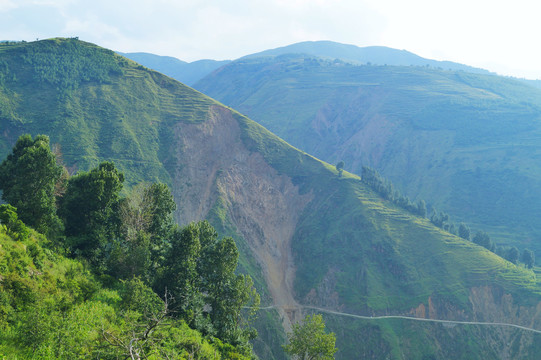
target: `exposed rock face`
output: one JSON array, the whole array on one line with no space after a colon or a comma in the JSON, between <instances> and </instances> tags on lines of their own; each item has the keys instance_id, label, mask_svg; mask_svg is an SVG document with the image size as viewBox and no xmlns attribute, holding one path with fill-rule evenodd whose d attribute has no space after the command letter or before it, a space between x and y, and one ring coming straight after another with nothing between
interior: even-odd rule
<instances>
[{"instance_id":1,"label":"exposed rock face","mask_svg":"<svg viewBox=\"0 0 541 360\"><path fill-rule=\"evenodd\" d=\"M226 203L229 217L239 233L245 238L256 259L260 264L275 305L279 305L285 329L290 329L292 321L298 320L300 313L293 295L293 282L295 271L290 244L298 220L305 206L312 198L311 194L300 195L297 187L293 185L289 177L280 174L266 163L261 154L252 152L245 148L240 138L240 127L229 110L215 105L209 113L207 121L197 124L178 123L176 131L178 158L183 160L177 166L173 191L179 208L177 215L179 223L183 224L193 221L204 219L219 198Z\"/></svg>"},{"instance_id":2,"label":"exposed rock face","mask_svg":"<svg viewBox=\"0 0 541 360\"><path fill-rule=\"evenodd\" d=\"M515 324L533 328L539 328L541 324L541 301L535 306L518 306L511 294L505 294L501 289L490 286L484 286L471 289L469 299L472 305L473 315L476 321L489 322L503 322Z\"/></svg>"},{"instance_id":3,"label":"exposed rock face","mask_svg":"<svg viewBox=\"0 0 541 360\"><path fill-rule=\"evenodd\" d=\"M470 309L466 311L458 308L454 305L442 300L435 300L431 297L428 298L428 306L422 303L416 308L411 310L407 315L421 318L440 319L473 322L507 324L518 325L534 329L539 328L541 316L541 301L537 305L527 306L518 305L512 295L504 292L501 288L493 286L482 286L470 288L469 301ZM495 351L498 359L515 359L519 353L524 358L529 358L527 354L531 351L532 345L535 339L535 333L519 330L511 326L489 325L444 324L446 328L456 328L452 331L457 331L462 327L469 326L473 333L485 343L488 349ZM432 333L434 344L440 343L441 355L444 359L446 350L441 338L446 335L436 331Z\"/></svg>"}]
</instances>

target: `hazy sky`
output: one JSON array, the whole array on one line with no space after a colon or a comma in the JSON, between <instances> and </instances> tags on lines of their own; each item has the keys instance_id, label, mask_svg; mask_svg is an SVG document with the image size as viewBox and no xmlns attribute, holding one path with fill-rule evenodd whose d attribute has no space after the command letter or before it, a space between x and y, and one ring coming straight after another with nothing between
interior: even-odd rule
<instances>
[{"instance_id":1,"label":"hazy sky","mask_svg":"<svg viewBox=\"0 0 541 360\"><path fill-rule=\"evenodd\" d=\"M79 38L114 50L125 52L145 52L173 56L186 61L208 58L215 59L233 59L255 52L308 40L330 40L360 46L380 45L407 50L427 58L453 61L484 68L506 75L541 79L541 3L535 0L445 0L164 0L0 0L0 40L31 40L62 36Z\"/></svg>"}]
</instances>

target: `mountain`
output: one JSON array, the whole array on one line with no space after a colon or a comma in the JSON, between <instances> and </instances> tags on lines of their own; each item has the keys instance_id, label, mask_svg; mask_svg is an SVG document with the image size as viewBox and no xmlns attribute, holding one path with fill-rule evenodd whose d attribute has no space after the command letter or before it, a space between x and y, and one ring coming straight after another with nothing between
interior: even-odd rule
<instances>
[{"instance_id":1,"label":"mountain","mask_svg":"<svg viewBox=\"0 0 541 360\"><path fill-rule=\"evenodd\" d=\"M448 70L456 70L477 73L489 74L489 71L449 61L440 61L423 58L406 50L399 50L382 46L375 46L361 47L329 41L306 41L282 47L267 50L242 57L241 60L262 57L274 57L289 54L301 54L330 59L338 59L344 61L362 64L403 66L426 66Z\"/></svg>"},{"instance_id":2,"label":"mountain","mask_svg":"<svg viewBox=\"0 0 541 360\"><path fill-rule=\"evenodd\" d=\"M169 76L179 81L188 85L192 85L199 80L216 69L230 62L229 60L218 61L214 60L200 60L188 63L173 57L165 56L161 56L153 54L141 52L131 53L123 53L119 52L118 54L144 65L149 68L153 69Z\"/></svg>"},{"instance_id":3,"label":"mountain","mask_svg":"<svg viewBox=\"0 0 541 360\"><path fill-rule=\"evenodd\" d=\"M539 352L541 344L537 333L516 327L476 323L506 323L541 329L541 288L535 272L509 262L481 247L434 227L427 219L413 215L380 197L358 177L345 171L341 177L335 167L293 147L250 119L191 88L105 49L73 39L53 39L33 43L0 45L0 157L4 158L19 135L45 133L60 146L64 161L71 171L85 170L104 159L112 160L126 175L127 183L161 180L171 186L177 206L176 220L182 224L206 218L224 235L233 235L241 252L242 271L250 273L265 301L258 324L260 336L254 347L263 359L282 358L283 332L305 312L327 310L324 314L329 328L337 334L338 358L396 359L411 358L460 359L483 358L532 358ZM426 319L455 320L451 323L416 321L401 318L375 318L381 315L403 315ZM368 316L364 319L350 317L355 314Z\"/></svg>"},{"instance_id":4,"label":"mountain","mask_svg":"<svg viewBox=\"0 0 541 360\"><path fill-rule=\"evenodd\" d=\"M355 63L368 64L416 66L424 66L478 73L489 74L486 70L448 61L441 61L426 59L405 50L398 50L380 46L360 47L328 41L307 41L248 55L240 59L246 59L260 57L274 57L286 54L302 54ZM158 71L186 84L191 86L215 70L229 63L229 60L218 61L214 60L200 60L188 63L173 57L157 55L143 52L129 53L117 53L137 62L151 69Z\"/></svg>"},{"instance_id":5,"label":"mountain","mask_svg":"<svg viewBox=\"0 0 541 360\"><path fill-rule=\"evenodd\" d=\"M436 208L450 213L455 222L465 222L475 229L488 231L498 243L533 248L541 256L541 230L537 216L541 209L541 169L538 157L541 152L541 91L521 81L497 76L422 67L356 65L293 54L274 57L252 58L235 61L214 72L196 84L195 88L249 116L293 145L331 163L344 160L348 171L360 174L362 166L369 166L377 169L413 200L423 199Z\"/></svg>"}]
</instances>

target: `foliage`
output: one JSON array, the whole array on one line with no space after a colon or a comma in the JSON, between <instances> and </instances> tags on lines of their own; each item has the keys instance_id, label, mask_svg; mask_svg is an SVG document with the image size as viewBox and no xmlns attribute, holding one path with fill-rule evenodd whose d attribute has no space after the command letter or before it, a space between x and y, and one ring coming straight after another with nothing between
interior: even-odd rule
<instances>
[{"instance_id":1,"label":"foliage","mask_svg":"<svg viewBox=\"0 0 541 360\"><path fill-rule=\"evenodd\" d=\"M30 135L24 135L18 139L11 153L0 165L0 188L3 192L2 197L8 203L18 209L19 215L22 221L40 232L51 235L58 234L61 230L61 225L56 213L55 199L54 194L55 186L61 175L63 169L57 163L56 159L49 146L49 137L42 135L36 136L33 140Z\"/></svg>"},{"instance_id":2,"label":"foliage","mask_svg":"<svg viewBox=\"0 0 541 360\"><path fill-rule=\"evenodd\" d=\"M476 232L476 233L472 239L473 242L490 250L493 250L494 245L493 244L489 236L486 232L482 231L481 231ZM518 256L517 254L517 258L518 260Z\"/></svg>"},{"instance_id":3,"label":"foliage","mask_svg":"<svg viewBox=\"0 0 541 360\"><path fill-rule=\"evenodd\" d=\"M4 348L25 358L30 354L46 359L91 357L116 358L120 356L131 358L155 358L187 356L205 359L216 358L218 353L241 359L252 358L252 350L248 343L256 334L247 324L241 310L248 304L256 311L259 299L249 276L235 274L239 252L231 238L219 240L216 232L206 221L183 229L173 225L172 212L176 208L169 187L159 183L136 186L127 197L121 198L124 177L111 162L102 162L92 170L65 177L65 190L55 192L60 213L64 222L66 245L73 256L90 265L92 273L100 275L102 283L76 260L67 260L50 249L44 250L40 247L46 241L19 220L16 208L8 204L0 206L0 239L10 239L7 244L0 243L0 325L7 330L4 337L0 337L0 352ZM193 340L182 340L186 333L184 319L191 320L186 314L171 312L169 306L173 301L167 286L183 285L179 278L194 286L189 294L197 301L188 311L200 311L202 322L191 321L194 327L207 323L201 328L210 341L218 341L220 345L215 347L200 337ZM62 276L49 273L60 260L69 265ZM30 158L24 170L37 168L40 158ZM149 285L163 285L163 300ZM185 260L178 268L176 254L186 252ZM204 245L190 252L189 241ZM32 140L27 135L18 141L14 153L21 142ZM102 288L105 284L112 290L105 297ZM21 187L21 191L30 192L33 187ZM171 281L172 275L177 275L177 284ZM187 294L176 292L179 298ZM86 313L92 318L83 319Z\"/></svg>"},{"instance_id":4,"label":"foliage","mask_svg":"<svg viewBox=\"0 0 541 360\"><path fill-rule=\"evenodd\" d=\"M112 162L102 162L98 167L88 172L82 172L70 178L68 182L66 192L60 202L60 213L65 223L65 233L71 249L82 254L96 264L104 259L104 251L108 241L114 238L116 227L116 219L115 210L118 204L119 196L124 178L123 174L117 170Z\"/></svg>"},{"instance_id":5,"label":"foliage","mask_svg":"<svg viewBox=\"0 0 541 360\"><path fill-rule=\"evenodd\" d=\"M106 283L113 287L109 290L77 260L69 260L42 246L46 239L23 225L24 236L15 228L0 227L0 330L0 353L23 359L28 358L56 359L95 358L181 358L218 359L222 357L244 359L252 358L251 348L246 344L246 338L236 338L233 344L210 337L206 339L198 332L189 328L181 318L170 310L168 305L172 299L166 290L162 299L138 277L119 282L109 279ZM232 305L237 310L246 304L240 293L232 293L224 300L224 311L234 298L241 302ZM15 209L7 205L2 205L3 213L14 219L18 218ZM214 298L214 303L219 304L221 299ZM233 274L233 279L244 279L244 275L236 278ZM245 289L237 286L230 289ZM240 328L235 335L240 336Z\"/></svg>"},{"instance_id":6,"label":"foliage","mask_svg":"<svg viewBox=\"0 0 541 360\"><path fill-rule=\"evenodd\" d=\"M103 49L96 51L96 49L89 47L76 39L65 39L62 46L58 46L58 42L63 40L57 40L53 39L35 43L35 46L25 47L24 62L32 66L34 72L34 76L37 81L47 83L58 89L60 94L64 95L69 94L69 91L75 89L83 82L97 82L102 83L110 81L110 75L120 74L122 71L119 65L115 60L111 51Z\"/></svg>"},{"instance_id":7,"label":"foliage","mask_svg":"<svg viewBox=\"0 0 541 360\"><path fill-rule=\"evenodd\" d=\"M416 205L411 202L410 199L403 195L397 190L396 190L391 182L385 179L375 170L365 166L362 167L362 181L383 197L385 199L391 201L405 210L411 213L422 217L426 217L426 203L421 199Z\"/></svg>"},{"instance_id":8,"label":"foliage","mask_svg":"<svg viewBox=\"0 0 541 360\"><path fill-rule=\"evenodd\" d=\"M30 231L18 217L17 213L17 209L12 206L8 204L0 205L0 224L5 226L6 233L16 240L25 240L28 238Z\"/></svg>"},{"instance_id":9,"label":"foliage","mask_svg":"<svg viewBox=\"0 0 541 360\"><path fill-rule=\"evenodd\" d=\"M344 161L341 161L337 163L335 167L338 172L338 176L341 177L342 177L343 170L345 165Z\"/></svg>"},{"instance_id":10,"label":"foliage","mask_svg":"<svg viewBox=\"0 0 541 360\"><path fill-rule=\"evenodd\" d=\"M463 223L462 222L459 226L458 231L458 236L466 240L470 240L470 230L468 226Z\"/></svg>"},{"instance_id":11,"label":"foliage","mask_svg":"<svg viewBox=\"0 0 541 360\"><path fill-rule=\"evenodd\" d=\"M325 333L325 324L321 315L307 315L301 324L294 324L291 333L288 333L288 344L284 346L284 350L295 359L303 360L330 359L334 359L334 354L337 350L335 344L336 339L334 333Z\"/></svg>"},{"instance_id":12,"label":"foliage","mask_svg":"<svg viewBox=\"0 0 541 360\"><path fill-rule=\"evenodd\" d=\"M181 229L174 228L171 239L171 249L167 255L160 287L170 289L173 299L173 307L192 326L206 333L215 335L219 338L234 344L242 344L256 335L251 328L246 328L242 316L242 308L249 305L255 313L259 305L259 297L253 287L253 282L248 275L235 275L238 258L238 251L232 239L226 238L219 240L216 232L208 222L203 221L196 223L192 223Z\"/></svg>"},{"instance_id":13,"label":"foliage","mask_svg":"<svg viewBox=\"0 0 541 360\"><path fill-rule=\"evenodd\" d=\"M513 246L508 249L504 257L509 261L514 264L518 264L517 263L519 259L520 252L519 251L516 247Z\"/></svg>"},{"instance_id":14,"label":"foliage","mask_svg":"<svg viewBox=\"0 0 541 360\"><path fill-rule=\"evenodd\" d=\"M129 279L135 276L140 276L149 284L157 277L156 273L161 271L160 266L163 264L173 226L172 213L176 207L169 189L165 184L154 183L154 184L141 184L133 188L128 196L119 200L117 208L117 213L119 231L110 243L111 250L107 262L108 272L122 279Z\"/></svg>"},{"instance_id":15,"label":"foliage","mask_svg":"<svg viewBox=\"0 0 541 360\"><path fill-rule=\"evenodd\" d=\"M535 264L535 255L532 250L528 249L524 249L521 255L521 261L525 264L527 268L532 269Z\"/></svg>"}]
</instances>

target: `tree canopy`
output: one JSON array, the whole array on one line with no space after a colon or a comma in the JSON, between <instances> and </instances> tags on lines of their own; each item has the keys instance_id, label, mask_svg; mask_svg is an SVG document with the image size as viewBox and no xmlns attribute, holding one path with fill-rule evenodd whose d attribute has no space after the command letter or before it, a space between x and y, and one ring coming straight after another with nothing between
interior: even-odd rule
<instances>
[{"instance_id":1,"label":"tree canopy","mask_svg":"<svg viewBox=\"0 0 541 360\"><path fill-rule=\"evenodd\" d=\"M325 324L321 315L307 315L302 323L293 324L292 332L287 334L289 343L284 346L284 351L295 359L302 360L329 360L334 359L334 355L337 350L335 343L336 339L334 333L326 333L325 328Z\"/></svg>"},{"instance_id":2,"label":"tree canopy","mask_svg":"<svg viewBox=\"0 0 541 360\"><path fill-rule=\"evenodd\" d=\"M21 358L37 357L41 358L70 359L83 357L102 358L188 358L211 359L227 358L244 359L253 358L253 352L249 340L257 335L249 324L250 313L243 308L258 309L259 297L249 276L236 274L239 253L232 238L220 238L210 223L204 221L181 227L173 223L174 200L166 184L139 184L123 192L124 175L110 162L102 162L96 167L70 177L51 151L47 137L25 135L18 140L12 154L0 166L0 178L5 200L15 202L20 208L7 203L0 206L0 352L17 354ZM56 240L52 243L34 230L39 230L54 234ZM26 226L22 219L30 220L32 227Z\"/></svg>"},{"instance_id":3,"label":"tree canopy","mask_svg":"<svg viewBox=\"0 0 541 360\"><path fill-rule=\"evenodd\" d=\"M0 188L3 192L2 197L6 202L18 209L20 219L26 224L45 234L52 235L61 232L61 223L56 213L55 196L55 186L62 173L62 167L58 164L55 156L50 149L48 136L38 135L33 139L29 134L19 137L12 151L0 165Z\"/></svg>"}]
</instances>

